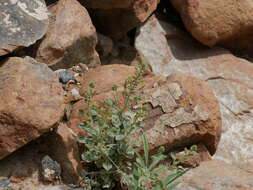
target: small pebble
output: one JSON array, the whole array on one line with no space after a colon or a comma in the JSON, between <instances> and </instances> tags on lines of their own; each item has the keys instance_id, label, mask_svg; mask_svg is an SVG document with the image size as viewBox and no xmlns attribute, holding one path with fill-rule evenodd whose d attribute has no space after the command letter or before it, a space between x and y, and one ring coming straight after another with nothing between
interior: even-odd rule
<instances>
[{"instance_id":1,"label":"small pebble","mask_svg":"<svg viewBox=\"0 0 253 190\"><path fill-rule=\"evenodd\" d=\"M71 95L74 97L79 97L80 95L78 90L74 88L71 90Z\"/></svg>"}]
</instances>

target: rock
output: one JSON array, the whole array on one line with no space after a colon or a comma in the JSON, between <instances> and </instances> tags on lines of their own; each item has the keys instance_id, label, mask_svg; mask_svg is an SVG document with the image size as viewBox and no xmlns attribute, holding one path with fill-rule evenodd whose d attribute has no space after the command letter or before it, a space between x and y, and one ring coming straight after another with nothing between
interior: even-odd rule
<instances>
[{"instance_id":1,"label":"rock","mask_svg":"<svg viewBox=\"0 0 253 190\"><path fill-rule=\"evenodd\" d=\"M119 2L115 0L112 0L104 2L97 0L91 0L87 1L81 0L87 8L91 9L92 14L94 23L95 23L98 30L114 38L117 38L122 36L132 29L144 22L151 14L156 8L158 3L161 1L157 0L126 0Z\"/></svg>"},{"instance_id":2,"label":"rock","mask_svg":"<svg viewBox=\"0 0 253 190\"><path fill-rule=\"evenodd\" d=\"M88 13L84 7L80 5L78 1L74 0L60 0L56 5L51 7L50 10L51 14L53 15L49 27L49 29L45 37L40 44L37 52L36 59L47 64L55 70L62 68L69 68L81 62L86 64L95 65L100 63L99 58L95 50L95 47L97 43L97 39L96 30L93 25L90 18Z\"/></svg>"},{"instance_id":3,"label":"rock","mask_svg":"<svg viewBox=\"0 0 253 190\"><path fill-rule=\"evenodd\" d=\"M181 1L175 0L171 0L172 3L180 13L183 21L186 27L191 33L194 37L202 43L209 46L213 46L217 44L222 44L233 49L244 51L249 53L253 53L253 44L252 46L253 39L252 37L253 33L252 29L253 25L253 3L250 1L239 1L227 0L223 1L215 0L208 1L192 0Z\"/></svg>"},{"instance_id":4,"label":"rock","mask_svg":"<svg viewBox=\"0 0 253 190\"><path fill-rule=\"evenodd\" d=\"M212 91L204 81L190 76L178 73L174 73L165 80L158 80L155 78L148 79L148 83L146 82L143 93L143 103L150 104L152 108L149 112L148 116L145 120L146 124L144 130L150 144L151 149L159 148L160 146L164 146L169 150L181 147L187 147L202 142L211 154L214 154L217 148L220 139L221 131L221 122L218 102L214 96Z\"/></svg>"},{"instance_id":5,"label":"rock","mask_svg":"<svg viewBox=\"0 0 253 190\"><path fill-rule=\"evenodd\" d=\"M23 47L27 47L35 43L35 42L43 37L47 30L48 24L48 14L46 6L44 0L7 0L0 2L0 37L1 35L0 44L0 56L10 53L15 50Z\"/></svg>"},{"instance_id":6,"label":"rock","mask_svg":"<svg viewBox=\"0 0 253 190\"><path fill-rule=\"evenodd\" d=\"M217 147L219 141L221 130L221 123L218 103L211 90L205 82L199 79L178 73L167 79L163 77L147 76L144 79L145 88L143 90L143 103L152 105L148 116L145 120L146 125L144 130L147 137L148 137L151 149L155 149L160 146L166 146L166 148L172 150L172 149L192 145L200 142L204 143L210 153L213 154ZM108 84L113 84L122 85L117 75L113 75L110 77L105 77L107 81L102 80L96 90L99 94L93 98L98 103L103 103L104 99L113 97ZM77 127L82 120L82 116L79 111L81 109L85 110L87 106L82 100L73 105L70 117L69 126L79 135L85 135L84 131L83 131ZM93 78L100 75L101 79L96 77L97 81L105 78L103 76L108 75L107 70L103 69L100 69L100 74L92 74ZM86 84L93 80L87 80L91 78L87 78ZM129 66L124 66L129 68L134 68ZM116 65L111 66L111 68L115 67Z\"/></svg>"},{"instance_id":7,"label":"rock","mask_svg":"<svg viewBox=\"0 0 253 190\"><path fill-rule=\"evenodd\" d=\"M183 32L171 25L158 20L154 17L151 17L148 22L139 29L139 34L136 38L135 46L145 57L149 62L153 71L157 74L167 76L174 72L180 72L200 78L208 82L220 104L220 109L222 116L222 136L215 158L223 160L229 163L235 163L240 165L245 164L253 163L253 143L252 139L253 133L253 116L252 118L253 94L252 87L253 81L253 67L252 63L234 56L228 51L222 48L207 48L198 43L190 38ZM199 91L200 95L203 92Z\"/></svg>"},{"instance_id":8,"label":"rock","mask_svg":"<svg viewBox=\"0 0 253 190\"><path fill-rule=\"evenodd\" d=\"M200 166L196 168L191 170L184 175L182 179L183 182L176 187L175 190L212 190L249 190L253 189L253 175L249 172L228 164L222 161L212 160L213 161L202 162Z\"/></svg>"},{"instance_id":9,"label":"rock","mask_svg":"<svg viewBox=\"0 0 253 190\"><path fill-rule=\"evenodd\" d=\"M96 91L99 93L103 92L110 91L113 85L122 85L128 77L134 75L135 71L135 67L132 67L124 65L115 64L113 65L106 65L102 66L92 69L85 73L84 78L82 85L82 90L87 90L88 87L90 82L94 82L96 85Z\"/></svg>"},{"instance_id":10,"label":"rock","mask_svg":"<svg viewBox=\"0 0 253 190\"><path fill-rule=\"evenodd\" d=\"M201 162L206 161L212 160L212 158L209 152L205 146L201 143L196 145L197 146L197 150L192 153L192 155L188 155L187 159L186 157L185 159L185 150L180 152L173 152L176 158L183 161L179 164L186 168L194 168L200 165Z\"/></svg>"},{"instance_id":11,"label":"rock","mask_svg":"<svg viewBox=\"0 0 253 190\"><path fill-rule=\"evenodd\" d=\"M3 62L0 68L0 122L0 160L22 146L35 139L52 128L55 127L62 117L64 112L64 100L62 87L54 73L45 64L39 63L30 63L21 58L9 58Z\"/></svg>"},{"instance_id":12,"label":"rock","mask_svg":"<svg viewBox=\"0 0 253 190\"><path fill-rule=\"evenodd\" d=\"M10 184L10 180L8 178L4 177L0 177L0 188L7 188Z\"/></svg>"},{"instance_id":13,"label":"rock","mask_svg":"<svg viewBox=\"0 0 253 190\"><path fill-rule=\"evenodd\" d=\"M59 69L53 72L55 72L55 73L58 77L60 82L64 84L68 83L70 80L74 80L75 78L74 73L69 71L65 69Z\"/></svg>"},{"instance_id":14,"label":"rock","mask_svg":"<svg viewBox=\"0 0 253 190\"><path fill-rule=\"evenodd\" d=\"M55 160L59 163L62 169L61 173L62 181L63 181L68 184L74 184L78 182L80 174L81 174L82 166L79 155L79 150L77 142L77 138L71 130L63 123L62 122L54 133L52 133L45 138L43 144L45 144L48 146L44 149L47 149L47 153Z\"/></svg>"},{"instance_id":15,"label":"rock","mask_svg":"<svg viewBox=\"0 0 253 190\"><path fill-rule=\"evenodd\" d=\"M47 155L43 157L41 162L42 172L43 176L45 181L49 181L52 182L59 180L61 175L61 167L59 163L53 160Z\"/></svg>"}]
</instances>

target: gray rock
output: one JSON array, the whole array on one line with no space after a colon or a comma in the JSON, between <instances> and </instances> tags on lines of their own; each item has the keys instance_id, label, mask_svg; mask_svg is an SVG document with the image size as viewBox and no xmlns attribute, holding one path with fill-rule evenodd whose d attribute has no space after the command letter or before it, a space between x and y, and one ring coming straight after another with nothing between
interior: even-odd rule
<instances>
[{"instance_id":1,"label":"gray rock","mask_svg":"<svg viewBox=\"0 0 253 190\"><path fill-rule=\"evenodd\" d=\"M20 47L27 47L34 43L38 40L43 37L47 30L48 26L48 15L47 8L45 4L44 0L6 0L0 2L0 34L1 38L0 39L0 56L7 54Z\"/></svg>"},{"instance_id":2,"label":"gray rock","mask_svg":"<svg viewBox=\"0 0 253 190\"><path fill-rule=\"evenodd\" d=\"M42 165L42 171L44 179L48 181L53 181L59 179L59 178L61 175L61 167L59 163L53 160L48 156L46 156L48 155L44 156L41 163Z\"/></svg>"},{"instance_id":3,"label":"gray rock","mask_svg":"<svg viewBox=\"0 0 253 190\"><path fill-rule=\"evenodd\" d=\"M0 188L4 188L9 186L10 182L8 178L0 178Z\"/></svg>"},{"instance_id":4,"label":"gray rock","mask_svg":"<svg viewBox=\"0 0 253 190\"><path fill-rule=\"evenodd\" d=\"M74 80L75 78L74 73L69 71L65 69L58 69L60 70L56 70L55 73L58 77L60 82L64 84L65 84L71 80Z\"/></svg>"}]
</instances>

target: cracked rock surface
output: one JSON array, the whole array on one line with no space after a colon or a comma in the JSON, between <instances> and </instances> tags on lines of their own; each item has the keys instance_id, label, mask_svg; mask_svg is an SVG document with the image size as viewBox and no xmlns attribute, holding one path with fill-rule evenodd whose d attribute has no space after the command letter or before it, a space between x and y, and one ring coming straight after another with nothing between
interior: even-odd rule
<instances>
[{"instance_id":1,"label":"cracked rock surface","mask_svg":"<svg viewBox=\"0 0 253 190\"><path fill-rule=\"evenodd\" d=\"M203 46L192 39L173 25L164 23L153 16L139 30L139 34L136 38L135 46L144 56L149 62L152 68L153 72L160 75L167 76L174 72L179 72L191 75L202 79L208 82L220 104L220 109L222 116L222 136L215 158L234 164L252 166L253 158L253 143L252 139L253 133L253 114L252 110L253 104L253 67L252 63L234 56L228 51L224 49L216 47L211 49ZM198 94L203 94L200 89ZM175 36L172 39L171 35Z\"/></svg>"},{"instance_id":2,"label":"cracked rock surface","mask_svg":"<svg viewBox=\"0 0 253 190\"><path fill-rule=\"evenodd\" d=\"M214 154L217 148L219 142L221 131L221 123L218 103L207 83L199 79L180 73L173 73L169 78L161 78L155 77L146 79L149 84L145 88L143 93L144 99L144 103L148 103L152 105L149 115L146 119L146 125L144 130L149 140L152 149L161 146L165 146L169 149L177 148L185 146L189 146L200 142L204 143L211 154ZM158 110L159 109L160 113L152 114Z\"/></svg>"}]
</instances>

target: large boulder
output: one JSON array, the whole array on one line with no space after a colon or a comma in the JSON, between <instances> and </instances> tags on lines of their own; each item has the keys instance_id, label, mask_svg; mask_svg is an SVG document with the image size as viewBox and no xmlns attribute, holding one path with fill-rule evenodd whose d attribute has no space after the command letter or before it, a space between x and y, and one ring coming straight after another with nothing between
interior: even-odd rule
<instances>
[{"instance_id":1,"label":"large boulder","mask_svg":"<svg viewBox=\"0 0 253 190\"><path fill-rule=\"evenodd\" d=\"M99 58L95 49L97 42L97 37L96 30L92 23L87 11L78 1L74 0L60 0L59 2L50 8L51 15L51 20L48 31L45 37L39 45L36 55L36 59L47 64L54 69L65 68L69 68L81 62L86 64L95 65L100 63Z\"/></svg>"},{"instance_id":2,"label":"large boulder","mask_svg":"<svg viewBox=\"0 0 253 190\"><path fill-rule=\"evenodd\" d=\"M139 33L136 39L135 46L150 64L154 73L165 76L167 76L174 72L180 72L200 78L208 82L219 102L222 116L222 136L215 158L224 160L229 163L248 164L253 162L253 141L252 143L253 129L252 127L253 123L252 111L253 101L253 75L253 67L252 63L234 56L227 50L220 48L207 48L200 44L172 25L159 21L156 17L152 17L139 29Z\"/></svg>"},{"instance_id":3,"label":"large boulder","mask_svg":"<svg viewBox=\"0 0 253 190\"><path fill-rule=\"evenodd\" d=\"M252 1L216 0L203 1L199 0L171 0L172 3L180 13L183 21L186 27L191 33L194 37L202 43L209 46L213 46L217 44L222 44L233 49L244 51L249 53L253 53L253 30L252 32L253 24L253 5Z\"/></svg>"},{"instance_id":4,"label":"large boulder","mask_svg":"<svg viewBox=\"0 0 253 190\"><path fill-rule=\"evenodd\" d=\"M142 92L143 102L145 104L151 105L148 115L145 119L146 126L144 130L149 140L151 149L155 149L163 145L168 149L172 150L172 149L191 145L203 142L211 154L215 152L220 138L221 126L219 107L218 103L211 90L205 82L199 79L178 73L176 73L169 78L155 76L151 74L144 77L144 88ZM98 103L102 103L107 98L113 98L113 94L110 90L110 88L105 89L106 84L109 86L114 84L121 85L124 81L121 75L121 81L119 80L117 75L108 75L107 70L102 67L94 69L96 70L100 69L100 75L91 75L100 78L101 84L99 85L97 90L98 94L93 99ZM78 135L85 135L78 127L78 125L82 120L79 110L84 110L88 107L82 100L73 105L70 115L69 125ZM111 70L121 69L118 65L111 65ZM135 67L127 66L123 66L132 70ZM125 78L134 74L127 73L129 74L124 76ZM123 72L121 70L116 72L117 73ZM101 76L108 76L105 78ZM87 83L91 77L89 77Z\"/></svg>"},{"instance_id":5,"label":"large boulder","mask_svg":"<svg viewBox=\"0 0 253 190\"><path fill-rule=\"evenodd\" d=\"M130 30L134 28L145 21L151 14L156 8L160 0L126 0L122 1L112 0L107 1L93 0L81 0L87 8L91 9L92 14L94 19L93 19L98 29L104 33L111 36L115 38L122 36Z\"/></svg>"},{"instance_id":6,"label":"large boulder","mask_svg":"<svg viewBox=\"0 0 253 190\"><path fill-rule=\"evenodd\" d=\"M253 177L252 173L242 169L226 163L222 161L212 160L213 161L202 162L199 167L191 170L184 175L182 179L182 183L177 186L174 190L209 190L249 190L253 189Z\"/></svg>"},{"instance_id":7,"label":"large boulder","mask_svg":"<svg viewBox=\"0 0 253 190\"><path fill-rule=\"evenodd\" d=\"M36 62L29 62L25 59L19 58L8 58L2 65L0 68L0 143L0 159L1 159L27 143L35 139L55 126L59 122L63 115L64 111L64 103L63 90L56 75L45 64Z\"/></svg>"},{"instance_id":8,"label":"large boulder","mask_svg":"<svg viewBox=\"0 0 253 190\"><path fill-rule=\"evenodd\" d=\"M1 2L0 3L0 37L1 35L0 42L0 56L7 54L19 48L23 47L27 47L33 44L38 40L43 37L47 30L48 24L48 15L47 8L45 4L44 0L6 0Z\"/></svg>"}]
</instances>

